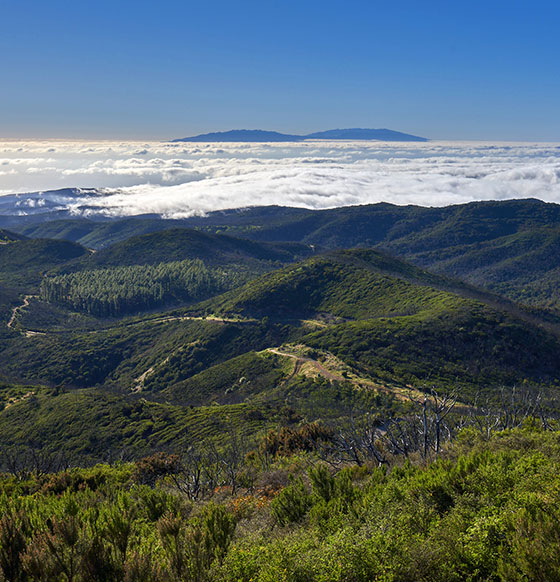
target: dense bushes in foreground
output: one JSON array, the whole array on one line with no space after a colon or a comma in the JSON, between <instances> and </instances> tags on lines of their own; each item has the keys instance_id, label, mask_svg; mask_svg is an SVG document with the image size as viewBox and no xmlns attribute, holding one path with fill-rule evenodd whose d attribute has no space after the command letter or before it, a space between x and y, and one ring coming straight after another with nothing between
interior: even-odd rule
<instances>
[{"instance_id":1,"label":"dense bushes in foreground","mask_svg":"<svg viewBox=\"0 0 560 582\"><path fill-rule=\"evenodd\" d=\"M429 465L410 460L392 467L345 466L336 471L308 453L278 458L249 487L233 493L219 488L203 501L189 501L173 487L172 466L162 472L154 487L140 484L139 475L145 464L100 466L49 475L34 475L24 478L4 476L1 481L0 514L0 569L5 580L131 580L308 581L350 581L559 580L560 572L560 433L527 428L497 433L488 441L466 430L455 446Z\"/></svg>"}]
</instances>

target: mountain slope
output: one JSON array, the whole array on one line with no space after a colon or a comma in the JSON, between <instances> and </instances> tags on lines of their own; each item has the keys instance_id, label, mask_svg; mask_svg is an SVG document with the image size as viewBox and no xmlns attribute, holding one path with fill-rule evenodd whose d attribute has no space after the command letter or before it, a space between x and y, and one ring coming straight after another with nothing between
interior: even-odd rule
<instances>
[{"instance_id":1,"label":"mountain slope","mask_svg":"<svg viewBox=\"0 0 560 582\"><path fill-rule=\"evenodd\" d=\"M158 217L132 217L130 218L107 220L102 222L85 219L66 219L56 220L23 226L20 230L21 234L33 238L45 238L70 240L92 249L98 250L123 241L129 238L182 226L187 226L180 220L162 219Z\"/></svg>"},{"instance_id":2,"label":"mountain slope","mask_svg":"<svg viewBox=\"0 0 560 582\"><path fill-rule=\"evenodd\" d=\"M272 206L213 212L203 217L194 217L176 222L156 218L140 217L84 225L84 221L58 221L41 225L23 227L23 234L34 236L41 234L58 237L67 237L100 249L111 241L121 241L129 235L163 230L173 226L191 227L210 233L228 233L264 242L289 241L329 248L376 247L426 268L505 294L512 299L540 307L552 308L560 313L560 304L555 289L560 286L555 238L560 227L560 205L529 199L492 202L479 202L441 208L402 207L384 203L363 206L338 208L318 211Z\"/></svg>"},{"instance_id":3,"label":"mountain slope","mask_svg":"<svg viewBox=\"0 0 560 582\"><path fill-rule=\"evenodd\" d=\"M435 288L436 283L443 284L443 280L408 264L375 251L356 250L334 252L318 256L263 276L246 284L242 287L207 302L208 308L218 313L239 313L246 316L303 317L324 313L337 317L356 319L411 313L444 303L448 300L459 301L457 297Z\"/></svg>"},{"instance_id":4,"label":"mountain slope","mask_svg":"<svg viewBox=\"0 0 560 582\"><path fill-rule=\"evenodd\" d=\"M221 132L208 133L195 136L176 139L172 142L285 142L300 141L305 138L301 136L285 134L273 131L239 129L241 130L232 130Z\"/></svg>"},{"instance_id":5,"label":"mountain slope","mask_svg":"<svg viewBox=\"0 0 560 582\"><path fill-rule=\"evenodd\" d=\"M371 129L354 128L350 129L336 129L312 133L305 136L306 139L344 140L368 140L391 141L406 141L425 142L430 141L425 138L388 129Z\"/></svg>"},{"instance_id":6,"label":"mountain slope","mask_svg":"<svg viewBox=\"0 0 560 582\"><path fill-rule=\"evenodd\" d=\"M176 228L132 237L95 253L76 264L74 268L85 268L147 264L153 264L190 259L198 259L210 264L224 264L245 261L291 261L295 258L310 254L312 250L306 245L289 243L283 244L264 243L217 234L211 234L184 228Z\"/></svg>"},{"instance_id":7,"label":"mountain slope","mask_svg":"<svg viewBox=\"0 0 560 582\"><path fill-rule=\"evenodd\" d=\"M559 381L560 363L556 356L560 343L557 333L519 311L513 304L432 275L400 261L391 259L373 251L346 251L315 258L263 276L236 290L202 304L201 308L216 314L240 314L246 317L268 317L276 319L307 318L315 319L320 329L300 339L303 344L330 352L358 370L387 381L414 384L432 381L445 384L455 381L460 384L480 387L529 379L536 382Z\"/></svg>"},{"instance_id":8,"label":"mountain slope","mask_svg":"<svg viewBox=\"0 0 560 582\"><path fill-rule=\"evenodd\" d=\"M424 142L429 140L425 138L388 129L372 129L353 128L349 129L337 129L317 132L305 135L285 134L273 131L257 130L248 130L244 129L210 133L172 140L174 142L277 142L313 140L321 139L328 140L365 140L388 141L407 141Z\"/></svg>"},{"instance_id":9,"label":"mountain slope","mask_svg":"<svg viewBox=\"0 0 560 582\"><path fill-rule=\"evenodd\" d=\"M78 244L63 240L33 239L26 239L0 245L0 282L12 286L29 286L34 287L38 285L45 270L58 266L73 260L89 255L89 251L85 248Z\"/></svg>"},{"instance_id":10,"label":"mountain slope","mask_svg":"<svg viewBox=\"0 0 560 582\"><path fill-rule=\"evenodd\" d=\"M272 207L267 209L255 208L243 211L211 214L198 220L197 227L212 230L225 229L261 241L296 241L328 248L375 247L408 260L420 266L500 292L515 300L523 300L535 306L560 308L560 304L554 290L560 283L557 267L557 233L560 228L560 205L530 199L493 202L479 202L441 208L426 208L414 206L401 207L385 203L354 207L348 207L317 211L310 211ZM540 280L547 290L539 293Z\"/></svg>"},{"instance_id":11,"label":"mountain slope","mask_svg":"<svg viewBox=\"0 0 560 582\"><path fill-rule=\"evenodd\" d=\"M560 305L559 285L560 279L560 226L554 227L539 227L498 238L493 240L469 245L449 248L444 251L432 251L414 254L411 258L415 263L424 265L435 271L466 280L476 285L483 286L529 304L553 307Z\"/></svg>"},{"instance_id":12,"label":"mountain slope","mask_svg":"<svg viewBox=\"0 0 560 582\"><path fill-rule=\"evenodd\" d=\"M137 458L157 450L171 450L181 453L192 442L223 444L233 434L252 435L279 422L281 417L276 410L265 410L256 414L255 405L240 404L228 406L191 408L149 401L93 389L72 391L48 390L28 386L20 401L0 411L0 434L4 453L20 454L29 449L55 455L63 455L67 462L84 464L127 456Z\"/></svg>"}]
</instances>

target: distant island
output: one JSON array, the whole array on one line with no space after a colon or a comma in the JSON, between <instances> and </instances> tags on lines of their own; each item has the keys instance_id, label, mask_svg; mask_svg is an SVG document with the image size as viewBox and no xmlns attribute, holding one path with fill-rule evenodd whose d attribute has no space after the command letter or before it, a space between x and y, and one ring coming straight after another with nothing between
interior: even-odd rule
<instances>
[{"instance_id":1,"label":"distant island","mask_svg":"<svg viewBox=\"0 0 560 582\"><path fill-rule=\"evenodd\" d=\"M430 141L426 138L388 129L373 129L351 128L349 129L335 129L303 135L293 135L272 131L243 129L209 133L171 140L175 142L287 142L313 140L365 140L388 141L404 141L425 142Z\"/></svg>"}]
</instances>

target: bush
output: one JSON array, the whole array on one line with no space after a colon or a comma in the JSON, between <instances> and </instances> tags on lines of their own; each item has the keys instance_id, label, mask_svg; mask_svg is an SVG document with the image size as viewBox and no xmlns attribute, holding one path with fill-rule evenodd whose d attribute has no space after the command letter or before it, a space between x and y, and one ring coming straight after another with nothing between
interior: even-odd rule
<instances>
[{"instance_id":1,"label":"bush","mask_svg":"<svg viewBox=\"0 0 560 582\"><path fill-rule=\"evenodd\" d=\"M301 521L306 515L312 504L312 498L302 479L298 478L286 487L275 497L271 503L271 514L278 524L284 526L288 524Z\"/></svg>"}]
</instances>

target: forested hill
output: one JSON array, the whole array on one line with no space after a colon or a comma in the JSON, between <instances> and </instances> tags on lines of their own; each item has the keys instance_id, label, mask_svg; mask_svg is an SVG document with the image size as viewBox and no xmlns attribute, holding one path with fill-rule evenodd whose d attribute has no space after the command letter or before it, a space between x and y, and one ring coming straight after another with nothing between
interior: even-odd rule
<instances>
[{"instance_id":1,"label":"forested hill","mask_svg":"<svg viewBox=\"0 0 560 582\"><path fill-rule=\"evenodd\" d=\"M90 253L52 269L42 281L40 295L42 299L95 315L115 317L170 305L189 304L218 294L238 286L255 276L312 254L314 248L300 243L265 243L218 234L212 234L185 228L177 228L130 238L94 253Z\"/></svg>"},{"instance_id":2,"label":"forested hill","mask_svg":"<svg viewBox=\"0 0 560 582\"><path fill-rule=\"evenodd\" d=\"M17 241L25 239L26 237L20 234L17 234L10 231L4 229L0 229L0 244L4 244Z\"/></svg>"},{"instance_id":3,"label":"forested hill","mask_svg":"<svg viewBox=\"0 0 560 582\"><path fill-rule=\"evenodd\" d=\"M539 227L560 225L560 205L529 199L494 202L479 202L439 208L412 206L398 206L386 203L321 210L311 210L271 206L212 212L203 217L194 217L175 221L149 217L138 217L99 222L77 219L60 220L32 225L22 223L11 228L31 237L64 238L85 244L89 241L92 248L104 247L108 240L114 242L156 230L165 230L175 226L190 227L212 232L232 232L244 237L266 241L290 241L321 245L327 248L346 248L383 244L401 253L421 252L453 246L480 243Z\"/></svg>"},{"instance_id":4,"label":"forested hill","mask_svg":"<svg viewBox=\"0 0 560 582\"><path fill-rule=\"evenodd\" d=\"M0 245L0 283L12 286L29 285L38 286L44 272L49 269L90 254L88 250L80 245L69 241L61 240L37 239L24 239Z\"/></svg>"},{"instance_id":5,"label":"forested hill","mask_svg":"<svg viewBox=\"0 0 560 582\"><path fill-rule=\"evenodd\" d=\"M237 233L244 237L267 241L289 241L318 244L327 248L351 248L357 246L393 245L400 252L418 252L450 246L478 243L491 240L537 227L560 225L560 205L530 199L489 202L479 202L443 207L398 206L386 203L318 210L275 206L257 207L211 212L206 215L176 220L142 216L97 222L80 218L56 220L31 225L26 221L13 225L11 229L33 238L65 238L92 248L100 248L136 235L179 226L195 228L211 232Z\"/></svg>"},{"instance_id":6,"label":"forested hill","mask_svg":"<svg viewBox=\"0 0 560 582\"><path fill-rule=\"evenodd\" d=\"M177 227L188 227L189 223L182 220L173 220L156 217L133 217L129 218L98 221L82 218L52 220L29 225L21 225L19 232L26 236L34 238L64 239L79 243L86 247L98 250L132 237Z\"/></svg>"},{"instance_id":7,"label":"forested hill","mask_svg":"<svg viewBox=\"0 0 560 582\"><path fill-rule=\"evenodd\" d=\"M532 199L491 202L479 202L440 208L429 208L414 206L397 206L385 203L314 211L305 209L270 206L212 212L205 216L178 220L166 220L155 217L141 217L95 222L82 219L53 221L34 225L26 222L20 225L19 232L30 237L44 236L68 239L98 249L113 245L133 236L176 228L192 228L211 234L224 233L261 242L291 242L325 248L373 247L406 259L420 266L506 295L512 299L536 306L560 311L560 255L557 251L560 225L560 206ZM124 247L117 246L105 255L112 264L123 264L117 256L121 252L135 256L134 244L126 243ZM296 249L286 249L295 256L305 256ZM239 252L251 254L255 251L246 248ZM172 252L172 261L179 257ZM155 236L145 241L158 240Z\"/></svg>"},{"instance_id":8,"label":"forested hill","mask_svg":"<svg viewBox=\"0 0 560 582\"><path fill-rule=\"evenodd\" d=\"M141 264L145 265L189 259L198 259L210 264L224 264L245 261L272 261L287 262L312 254L312 249L307 245L296 243L273 243L261 242L218 234L213 234L185 228L177 228L133 237L92 254L75 264L72 268L86 268L116 266Z\"/></svg>"},{"instance_id":9,"label":"forested hill","mask_svg":"<svg viewBox=\"0 0 560 582\"><path fill-rule=\"evenodd\" d=\"M452 279L432 274L413 265L375 250L356 249L344 251L331 251L268 273L249 282L240 288L210 300L208 304L212 311L227 313L242 313L255 316L283 317L313 315L323 312L343 318L355 319L412 314L422 310L443 307L448 299L461 305L461 297L499 305L503 310L512 309L513 303Z\"/></svg>"}]
</instances>

